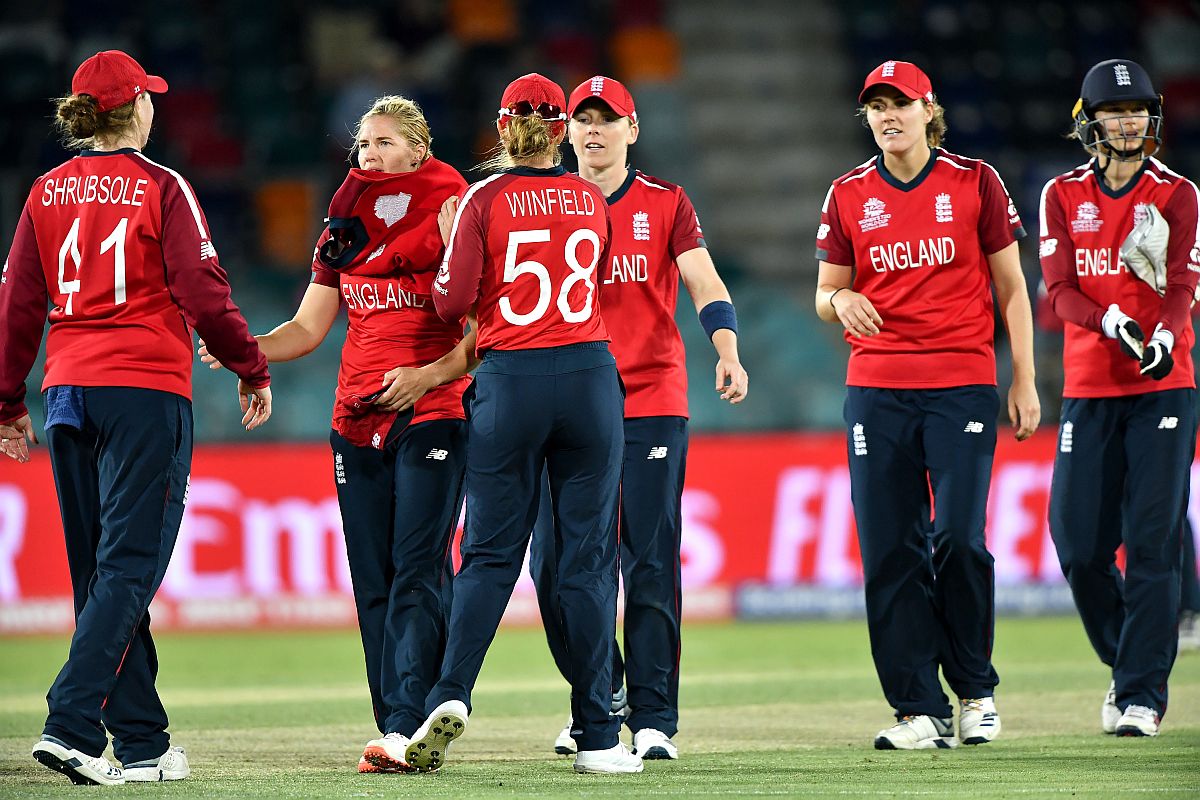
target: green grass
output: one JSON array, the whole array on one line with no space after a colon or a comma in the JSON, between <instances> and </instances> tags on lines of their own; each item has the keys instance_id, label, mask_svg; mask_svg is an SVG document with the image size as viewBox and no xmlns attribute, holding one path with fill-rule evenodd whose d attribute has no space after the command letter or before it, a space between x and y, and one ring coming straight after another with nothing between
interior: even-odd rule
<instances>
[{"instance_id":1,"label":"green grass","mask_svg":"<svg viewBox=\"0 0 1200 800\"><path fill-rule=\"evenodd\" d=\"M439 774L358 776L354 768L364 742L375 735L363 680L360 647L354 632L174 635L159 639L160 687L172 720L173 742L187 746L194 773L188 782L111 788L73 786L29 757L45 715L44 693L66 654L66 638L0 639L0 796L34 798L118 792L144 797L482 797L955 796L972 798L1058 796L1200 796L1200 654L1181 655L1172 677L1172 701L1162 736L1152 740L1118 739L1100 734L1097 713L1109 678L1089 648L1077 619L1001 620L995 656L1002 682L997 695L1005 729L1000 739L987 746L950 751L877 752L870 740L890 719L869 656L863 622L836 623L693 625L685 629L679 762L650 762L639 776L579 776L550 747L567 714L567 688L554 670L539 630L505 630L497 638L477 687L470 727Z\"/></svg>"}]
</instances>

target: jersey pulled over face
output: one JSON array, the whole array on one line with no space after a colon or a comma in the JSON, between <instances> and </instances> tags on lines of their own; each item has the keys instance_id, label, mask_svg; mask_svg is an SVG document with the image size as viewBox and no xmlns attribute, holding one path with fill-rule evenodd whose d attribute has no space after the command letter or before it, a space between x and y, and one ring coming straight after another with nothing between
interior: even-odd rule
<instances>
[{"instance_id":1,"label":"jersey pulled over face","mask_svg":"<svg viewBox=\"0 0 1200 800\"><path fill-rule=\"evenodd\" d=\"M993 306L987 258L1025 235L1019 216L995 169L985 162L934 149L923 172L906 184L887 173L880 155L834 181L825 200L816 243L816 258L827 263L854 267L853 289L867 296L884 321L880 333L872 337L845 337L852 347L847 372L847 385L887 388L933 388L996 383Z\"/></svg>"},{"instance_id":2,"label":"jersey pulled over face","mask_svg":"<svg viewBox=\"0 0 1200 800\"><path fill-rule=\"evenodd\" d=\"M1195 386L1191 349L1195 340L1189 313L1200 270L1200 231L1197 208L1200 201L1195 184L1150 157L1130 182L1114 191L1099 179L1096 159L1048 181L1041 195L1040 259L1048 294L1058 316L1064 320L1064 396L1075 398L1111 397ZM1172 356L1176 365L1164 379L1155 381L1140 374L1140 364L1122 353L1116 341L1107 338L1101 330L1101 318L1111 303L1136 320L1148 339L1161 322L1175 337ZM1162 297L1130 271L1121 258L1120 246L1153 204L1169 225L1166 296Z\"/></svg>"},{"instance_id":3,"label":"jersey pulled over face","mask_svg":"<svg viewBox=\"0 0 1200 800\"><path fill-rule=\"evenodd\" d=\"M612 340L611 348L627 391L625 417L688 416L686 358L683 342L674 318L679 288L679 271L675 261L681 254L706 245L694 206L681 187L631 169L625 183L607 199L612 221L612 243L608 261L602 265L600 279L604 289L603 318Z\"/></svg>"},{"instance_id":4,"label":"jersey pulled over face","mask_svg":"<svg viewBox=\"0 0 1200 800\"><path fill-rule=\"evenodd\" d=\"M474 184L459 203L445 259L434 283L434 302L442 319L459 320L475 305L479 324L477 351L555 347L575 343L605 341L609 338L600 314L598 266L607 262L610 236L609 213L604 197L594 185L558 167L550 169L514 168Z\"/></svg>"}]
</instances>

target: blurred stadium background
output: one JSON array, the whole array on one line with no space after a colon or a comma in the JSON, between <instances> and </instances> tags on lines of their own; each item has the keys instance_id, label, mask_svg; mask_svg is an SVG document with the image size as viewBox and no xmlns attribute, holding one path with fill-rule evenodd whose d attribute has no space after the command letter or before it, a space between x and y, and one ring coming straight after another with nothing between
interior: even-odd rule
<instances>
[{"instance_id":1,"label":"blurred stadium background","mask_svg":"<svg viewBox=\"0 0 1200 800\"><path fill-rule=\"evenodd\" d=\"M1030 233L1036 237L1038 193L1045 179L1081 161L1082 151L1064 138L1082 74L1091 63L1119 55L1143 62L1166 95L1166 163L1185 174L1200 178L1200 12L1186 0L986 3L973 0L579 0L377 0L331 3L320 0L48 0L4 7L0 20L0 242L6 249L31 181L68 156L52 136L49 99L66 92L75 64L97 50L123 47L171 84L160 98L148 155L181 171L196 187L237 300L257 333L290 317L308 281L311 252L329 196L344 174L351 126L375 96L396 92L419 100L432 124L435 154L468 173L493 143L496 99L508 79L537 69L569 88L594 73L612 74L632 88L643 124L633 165L685 186L697 206L712 252L740 310L742 357L753 379L750 399L737 409L722 405L710 389L713 356L686 298L678 316L689 351L694 442L685 505L685 575L690 613L717 617L857 611L860 591L840 425L846 345L812 312L813 242L819 208L830 180L876 152L853 111L862 75L886 57L916 61L928 71L949 118L949 150L991 161L1005 178ZM156 618L168 627L347 622L352 618L325 441L343 325L306 360L273 367L277 411L268 427L248 437L237 427L233 377L196 368L197 459L187 520ZM1060 334L1039 330L1037 343L1045 432L1027 446L1002 442L992 491L991 540L1006 610L1068 608L1044 515L1058 405ZM71 628L56 504L43 449L28 468L0 462L0 632ZM1035 247L1027 239L1022 258L1032 294L1040 279ZM29 381L36 396L40 366Z\"/></svg>"}]
</instances>

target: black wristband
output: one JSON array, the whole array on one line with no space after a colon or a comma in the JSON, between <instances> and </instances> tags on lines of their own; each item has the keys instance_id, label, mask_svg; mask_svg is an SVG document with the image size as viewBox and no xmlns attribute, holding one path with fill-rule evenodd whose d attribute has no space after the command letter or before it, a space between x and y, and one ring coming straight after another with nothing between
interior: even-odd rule
<instances>
[{"instance_id":1,"label":"black wristband","mask_svg":"<svg viewBox=\"0 0 1200 800\"><path fill-rule=\"evenodd\" d=\"M841 287L832 292L828 300L830 306L836 313L836 308L833 303L833 299L839 291L843 291L851 287Z\"/></svg>"}]
</instances>

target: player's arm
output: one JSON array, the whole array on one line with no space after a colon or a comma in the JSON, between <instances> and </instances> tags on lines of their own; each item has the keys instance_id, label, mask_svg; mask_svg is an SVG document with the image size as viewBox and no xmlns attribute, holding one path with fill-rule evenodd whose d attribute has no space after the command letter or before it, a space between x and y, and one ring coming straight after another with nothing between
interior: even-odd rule
<instances>
[{"instance_id":1,"label":"player's arm","mask_svg":"<svg viewBox=\"0 0 1200 800\"><path fill-rule=\"evenodd\" d=\"M748 375L739 359L737 343L737 319L728 290L717 271L706 247L696 247L677 256L676 263L685 286L697 310L700 320L718 355L715 388L723 399L735 404L744 400L748 392Z\"/></svg>"},{"instance_id":2,"label":"player's arm","mask_svg":"<svg viewBox=\"0 0 1200 800\"><path fill-rule=\"evenodd\" d=\"M340 300L337 288L314 283L310 283L293 318L281 324L268 333L254 336L269 363L290 361L307 355L320 345L332 327L338 313ZM223 365L209 351L202 338L199 343L198 353L204 363L208 364L210 369L220 369Z\"/></svg>"},{"instance_id":3,"label":"player's arm","mask_svg":"<svg viewBox=\"0 0 1200 800\"><path fill-rule=\"evenodd\" d=\"M387 388L375 403L390 411L401 411L412 405L434 388L464 376L477 367L481 360L476 356L477 322L473 309L467 316L468 331L457 345L437 361L419 368L397 367L384 374L383 385Z\"/></svg>"},{"instance_id":4,"label":"player's arm","mask_svg":"<svg viewBox=\"0 0 1200 800\"><path fill-rule=\"evenodd\" d=\"M863 294L851 289L854 269L850 266L820 261L819 265L815 303L816 312L823 321L840 323L852 336L867 337L877 335L883 326L883 320L869 299Z\"/></svg>"},{"instance_id":5,"label":"player's arm","mask_svg":"<svg viewBox=\"0 0 1200 800\"><path fill-rule=\"evenodd\" d=\"M1040 422L1040 403L1036 392L1033 347L1032 311L1020 262L1018 243L1014 241L1002 249L987 256L993 284L1002 317L1006 327L1011 350L1013 375L1008 400L1009 415L1018 440L1022 441L1033 435Z\"/></svg>"},{"instance_id":6,"label":"player's arm","mask_svg":"<svg viewBox=\"0 0 1200 800\"><path fill-rule=\"evenodd\" d=\"M444 321L461 321L474 306L478 297L487 244L483 218L484 208L476 193L477 184L457 203L444 259L433 284L432 296L437 313Z\"/></svg>"},{"instance_id":7,"label":"player's arm","mask_svg":"<svg viewBox=\"0 0 1200 800\"><path fill-rule=\"evenodd\" d=\"M25 382L36 358L47 316L48 296L45 276L42 270L31 212L27 203L18 223L8 257L0 274L0 421L6 430L0 433L5 453L21 461L28 460L27 442L37 442L24 400L26 392Z\"/></svg>"}]
</instances>

